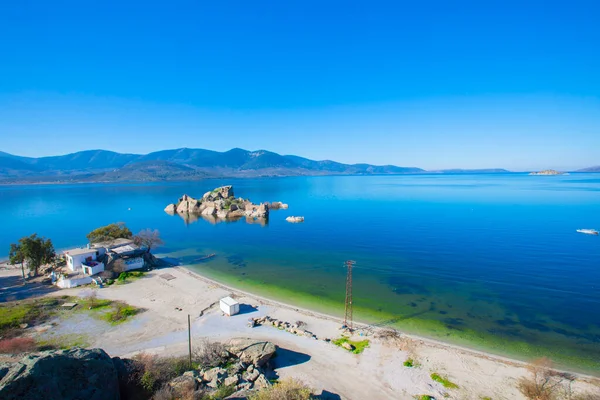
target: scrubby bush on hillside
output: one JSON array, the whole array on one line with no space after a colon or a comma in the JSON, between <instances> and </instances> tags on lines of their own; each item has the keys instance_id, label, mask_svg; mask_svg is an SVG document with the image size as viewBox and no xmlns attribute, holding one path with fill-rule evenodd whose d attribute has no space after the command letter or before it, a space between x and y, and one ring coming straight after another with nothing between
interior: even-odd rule
<instances>
[{"instance_id":1,"label":"scrubby bush on hillside","mask_svg":"<svg viewBox=\"0 0 600 400\"><path fill-rule=\"evenodd\" d=\"M224 345L218 342L212 342L205 338L194 350L194 360L203 368L210 368L225 365L230 357Z\"/></svg>"},{"instance_id":2,"label":"scrubby bush on hillside","mask_svg":"<svg viewBox=\"0 0 600 400\"><path fill-rule=\"evenodd\" d=\"M575 396L571 393L571 383L575 378L567 374L561 373L552 369L552 361L547 358L542 358L527 366L532 376L520 378L518 388L527 399L534 400L548 400L571 399L585 399L585 395Z\"/></svg>"},{"instance_id":3,"label":"scrubby bush on hillside","mask_svg":"<svg viewBox=\"0 0 600 400\"><path fill-rule=\"evenodd\" d=\"M250 396L249 400L309 400L314 398L312 389L301 382L293 379L288 378L280 381L273 386L262 390Z\"/></svg>"}]
</instances>

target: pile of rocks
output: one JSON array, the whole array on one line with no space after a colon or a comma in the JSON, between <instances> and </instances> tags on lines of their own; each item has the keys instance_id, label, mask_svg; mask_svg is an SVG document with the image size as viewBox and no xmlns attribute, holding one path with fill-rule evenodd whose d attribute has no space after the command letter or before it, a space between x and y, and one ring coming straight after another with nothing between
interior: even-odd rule
<instances>
[{"instance_id":1,"label":"pile of rocks","mask_svg":"<svg viewBox=\"0 0 600 400\"><path fill-rule=\"evenodd\" d=\"M190 216L199 215L210 218L223 220L230 219L236 219L241 217L266 219L269 215L269 205L265 203L255 204L246 199L240 198L235 198L232 186L224 186L215 189L209 192L205 193L201 199L196 199L186 195L182 196L177 203L169 204L164 211L171 215L178 214L186 218Z\"/></svg>"},{"instance_id":2,"label":"pile of rocks","mask_svg":"<svg viewBox=\"0 0 600 400\"><path fill-rule=\"evenodd\" d=\"M251 327L265 325L270 325L281 330L284 330L288 332L299 336L303 336L317 340L319 339L316 335L311 332L307 330L302 329L298 324L293 324L286 321L279 320L275 318L271 318L270 316L265 316L261 317L249 318L249 324ZM325 341L330 341L327 339L322 339Z\"/></svg>"},{"instance_id":3,"label":"pile of rocks","mask_svg":"<svg viewBox=\"0 0 600 400\"><path fill-rule=\"evenodd\" d=\"M175 394L184 393L191 388L195 391L201 390L211 391L223 386L235 386L236 393L228 398L243 399L252 391L267 388L272 385L265 375L263 368L276 352L276 347L273 343L245 338L232 339L226 346L228 355L227 368L219 367L189 371L174 379L168 384Z\"/></svg>"}]
</instances>

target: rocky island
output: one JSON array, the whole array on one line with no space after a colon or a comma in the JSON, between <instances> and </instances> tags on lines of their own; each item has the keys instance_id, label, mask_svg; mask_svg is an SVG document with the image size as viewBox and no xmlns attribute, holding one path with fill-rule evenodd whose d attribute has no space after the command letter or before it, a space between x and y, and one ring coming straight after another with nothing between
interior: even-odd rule
<instances>
[{"instance_id":1,"label":"rocky island","mask_svg":"<svg viewBox=\"0 0 600 400\"><path fill-rule=\"evenodd\" d=\"M532 172L528 175L561 175L565 174L564 172L560 172L555 170L544 170L542 171L536 172Z\"/></svg>"},{"instance_id":2,"label":"rocky island","mask_svg":"<svg viewBox=\"0 0 600 400\"><path fill-rule=\"evenodd\" d=\"M195 221L200 216L213 222L220 220L235 220L244 217L250 220L267 220L269 215L269 203L254 204L250 200L241 198L235 198L233 187L230 185L217 188L204 194L201 199L196 199L184 194L177 203L169 204L164 211L169 214L173 215L178 214L187 221Z\"/></svg>"}]
</instances>

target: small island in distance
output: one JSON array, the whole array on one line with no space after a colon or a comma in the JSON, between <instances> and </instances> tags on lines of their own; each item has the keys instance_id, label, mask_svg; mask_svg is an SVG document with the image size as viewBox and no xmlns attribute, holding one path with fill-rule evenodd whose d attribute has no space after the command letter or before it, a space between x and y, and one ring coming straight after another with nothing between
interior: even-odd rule
<instances>
[{"instance_id":1,"label":"small island in distance","mask_svg":"<svg viewBox=\"0 0 600 400\"><path fill-rule=\"evenodd\" d=\"M567 173L563 172L562 172L554 170L548 169L549 170L545 170L537 172L532 172L528 175L563 175Z\"/></svg>"}]
</instances>

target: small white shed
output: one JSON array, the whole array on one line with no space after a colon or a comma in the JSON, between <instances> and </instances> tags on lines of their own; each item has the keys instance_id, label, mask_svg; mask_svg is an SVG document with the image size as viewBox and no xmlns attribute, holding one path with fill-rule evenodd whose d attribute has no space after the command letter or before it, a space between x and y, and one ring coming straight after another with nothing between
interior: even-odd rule
<instances>
[{"instance_id":1,"label":"small white shed","mask_svg":"<svg viewBox=\"0 0 600 400\"><path fill-rule=\"evenodd\" d=\"M226 297L220 300L220 308L226 315L231 316L239 313L239 303L230 297Z\"/></svg>"}]
</instances>

